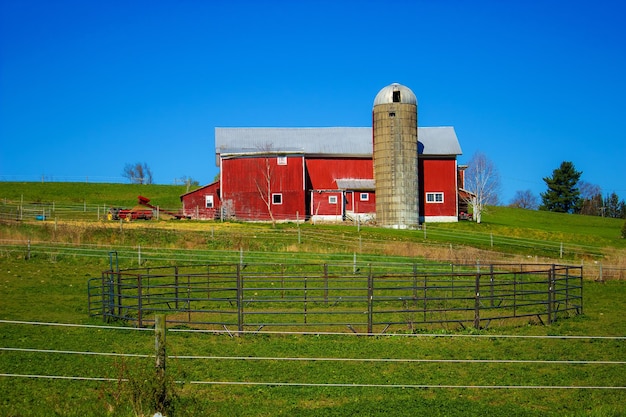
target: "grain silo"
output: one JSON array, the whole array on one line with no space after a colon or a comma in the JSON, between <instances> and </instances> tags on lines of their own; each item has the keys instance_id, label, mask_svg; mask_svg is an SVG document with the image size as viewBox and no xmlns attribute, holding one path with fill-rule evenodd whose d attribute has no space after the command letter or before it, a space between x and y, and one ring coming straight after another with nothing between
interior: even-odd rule
<instances>
[{"instance_id":1,"label":"grain silo","mask_svg":"<svg viewBox=\"0 0 626 417\"><path fill-rule=\"evenodd\" d=\"M419 222L418 157L417 118L417 100L415 95L408 87L395 83L381 89L374 100L373 111L373 159L376 196L376 221L380 226L400 229L417 227Z\"/></svg>"}]
</instances>

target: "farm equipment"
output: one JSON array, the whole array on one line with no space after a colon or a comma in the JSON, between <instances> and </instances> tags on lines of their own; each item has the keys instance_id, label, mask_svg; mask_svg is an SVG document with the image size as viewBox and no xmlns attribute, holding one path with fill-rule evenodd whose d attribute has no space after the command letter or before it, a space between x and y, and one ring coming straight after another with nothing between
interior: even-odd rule
<instances>
[{"instance_id":1,"label":"farm equipment","mask_svg":"<svg viewBox=\"0 0 626 417\"><path fill-rule=\"evenodd\" d=\"M149 209L144 209L136 207L132 209L128 209L116 207L111 207L106 217L110 220L124 220L128 221L141 219L146 220L151 220L153 217L153 210Z\"/></svg>"},{"instance_id":2,"label":"farm equipment","mask_svg":"<svg viewBox=\"0 0 626 417\"><path fill-rule=\"evenodd\" d=\"M157 206L150 204L150 199L142 196L138 196L138 205L131 209L116 207L111 207L106 217L110 220L124 220L128 221L137 220L151 220L154 216L158 217L161 212L176 219L189 218L180 213L177 213L162 209Z\"/></svg>"},{"instance_id":3,"label":"farm equipment","mask_svg":"<svg viewBox=\"0 0 626 417\"><path fill-rule=\"evenodd\" d=\"M176 219L188 218L188 216L186 216L180 213L181 212L177 213L166 210L164 210L157 206L150 204L150 199L147 198L143 196L138 196L138 202L140 205L148 207L159 213L164 213Z\"/></svg>"}]
</instances>

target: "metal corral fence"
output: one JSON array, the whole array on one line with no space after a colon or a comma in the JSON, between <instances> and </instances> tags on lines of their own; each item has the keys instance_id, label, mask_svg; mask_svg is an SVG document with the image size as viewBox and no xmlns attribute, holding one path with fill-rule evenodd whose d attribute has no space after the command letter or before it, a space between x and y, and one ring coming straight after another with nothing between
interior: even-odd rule
<instances>
[{"instance_id":1,"label":"metal corral fence","mask_svg":"<svg viewBox=\"0 0 626 417\"><path fill-rule=\"evenodd\" d=\"M88 282L89 311L92 316L101 316L105 321L124 320L141 327L151 325L155 314L167 312L168 324L229 331L245 331L276 327L290 331L327 331L338 328L349 329L357 333L375 333L416 331L437 325L480 328L487 327L494 321L511 324L532 320L548 324L559 318L583 313L583 271L581 266L524 264L454 265L404 264L390 268L388 264L369 264L362 270L350 264L225 264L174 266L119 270L112 263L111 268Z\"/></svg>"}]
</instances>

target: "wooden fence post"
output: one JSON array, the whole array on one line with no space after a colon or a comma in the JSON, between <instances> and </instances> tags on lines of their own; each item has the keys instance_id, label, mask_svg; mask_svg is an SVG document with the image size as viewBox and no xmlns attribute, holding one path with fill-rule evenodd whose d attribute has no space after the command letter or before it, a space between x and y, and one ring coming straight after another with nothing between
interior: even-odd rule
<instances>
[{"instance_id":1,"label":"wooden fence post","mask_svg":"<svg viewBox=\"0 0 626 417\"><path fill-rule=\"evenodd\" d=\"M155 317L155 351L156 361L155 365L156 369L156 411L161 413L165 412L167 395L166 382L166 318L164 314L157 314Z\"/></svg>"}]
</instances>

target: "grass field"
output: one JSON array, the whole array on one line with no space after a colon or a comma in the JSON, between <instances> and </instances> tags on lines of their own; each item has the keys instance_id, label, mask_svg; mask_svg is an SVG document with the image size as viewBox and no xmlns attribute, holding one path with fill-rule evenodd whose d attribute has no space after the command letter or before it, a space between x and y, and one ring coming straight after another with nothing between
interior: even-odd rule
<instances>
[{"instance_id":1,"label":"grass field","mask_svg":"<svg viewBox=\"0 0 626 417\"><path fill-rule=\"evenodd\" d=\"M153 414L155 332L122 327L122 322L108 326L87 314L86 282L108 267L107 250L120 250L122 267L141 265L156 265L190 261L206 262L243 256L256 261L349 260L401 260L449 255L463 246L470 256L484 256L487 250L500 250L517 260L549 254L558 261L623 260L625 245L618 233L624 221L495 208L479 224L429 225L425 231L391 231L350 226L270 225L160 221L117 224L91 219L76 221L30 221L0 223L0 385L0 416L145 416ZM443 327L413 334L366 337L349 334L245 334L238 337L190 331L183 326L167 331L169 391L172 395L168 416L271 416L275 415L324 416L366 415L495 416L621 416L626 412L626 281L586 281L584 291L584 314L543 327L530 319L525 325L510 326L500 323L478 331ZM84 184L62 187L49 194L30 194L33 185L0 184L0 199L55 201L71 205L71 190ZM111 204L132 205L138 193L160 201L168 198L148 188L115 185L106 192L126 196ZM98 206L106 203L107 195L98 196L97 183L78 198ZM535 253L533 247L543 241L556 243L557 253L543 247ZM559 259L560 242L575 250ZM127 194L116 187L132 187ZM23 242L31 239L31 253Z\"/></svg>"},{"instance_id":2,"label":"grass field","mask_svg":"<svg viewBox=\"0 0 626 417\"><path fill-rule=\"evenodd\" d=\"M625 387L625 341L626 282L614 281L605 283L588 282L585 287L585 315L544 326L533 323L519 327L494 327L479 332L442 329L423 335L361 337L353 335L290 335L250 334L237 337L171 330L167 335L170 378L187 383L173 385L177 398L173 401L174 416L206 415L406 415L572 415L621 416L626 395L625 389L573 388L578 387ZM99 274L107 261L77 257L55 262L36 256L27 261L19 254L5 252L0 260L0 282L2 286L0 367L2 374L49 375L114 379L110 381L54 380L45 378L0 377L0 415L15 416L65 415L69 416L130 415L149 415L149 398L137 399L138 393L149 391L154 358L4 350L8 348L152 356L154 349L153 332L119 328L66 327L15 323L6 321L21 321L103 326L101 321L88 318L85 294L86 279ZM556 338L582 335L618 338ZM116 378L130 378L132 383L117 383ZM531 386L558 387L538 389Z\"/></svg>"}]
</instances>

